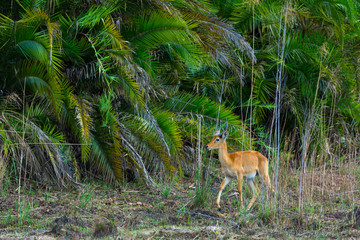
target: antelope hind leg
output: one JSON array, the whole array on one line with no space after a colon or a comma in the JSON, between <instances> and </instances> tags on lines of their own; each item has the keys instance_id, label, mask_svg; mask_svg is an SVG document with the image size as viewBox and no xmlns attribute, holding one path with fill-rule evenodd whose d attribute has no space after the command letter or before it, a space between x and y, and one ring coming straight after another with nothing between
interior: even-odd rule
<instances>
[{"instance_id":1,"label":"antelope hind leg","mask_svg":"<svg viewBox=\"0 0 360 240\"><path fill-rule=\"evenodd\" d=\"M252 197L248 205L247 210L247 211L250 210L250 209L254 203L257 198L258 194L257 192L257 188L255 184L254 179L250 179L252 180L248 180L248 182L249 186L252 191L253 196Z\"/></svg>"}]
</instances>

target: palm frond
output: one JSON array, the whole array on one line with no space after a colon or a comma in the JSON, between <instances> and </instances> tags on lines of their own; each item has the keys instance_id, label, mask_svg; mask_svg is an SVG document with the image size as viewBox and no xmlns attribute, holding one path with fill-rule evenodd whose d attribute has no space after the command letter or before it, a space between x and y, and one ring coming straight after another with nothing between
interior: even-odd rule
<instances>
[{"instance_id":1,"label":"palm frond","mask_svg":"<svg viewBox=\"0 0 360 240\"><path fill-rule=\"evenodd\" d=\"M129 104L141 109L144 108L144 101L143 97L144 95L140 88L140 87L136 80L135 80L133 75L125 68L118 70L118 75L108 75L109 78L111 82L112 82L116 92L123 96L124 99L128 100Z\"/></svg>"},{"instance_id":2,"label":"palm frond","mask_svg":"<svg viewBox=\"0 0 360 240\"><path fill-rule=\"evenodd\" d=\"M110 2L110 3L98 5L94 5L85 13L81 14L77 20L78 23L80 27L86 27L91 29L92 28L103 20L109 18L107 17L118 8L117 4Z\"/></svg>"},{"instance_id":3,"label":"palm frond","mask_svg":"<svg viewBox=\"0 0 360 240\"><path fill-rule=\"evenodd\" d=\"M136 56L144 60L149 59L151 56L149 51L156 49L165 44L181 44L183 48L192 55L192 59L196 59L196 62L202 62L202 57L207 55L206 54L199 45L199 39L196 33L190 31L196 27L196 23L192 22L191 19L183 18L177 15L169 15L155 10L154 12L141 14L134 21L137 25L128 30L125 36L129 39L137 51Z\"/></svg>"},{"instance_id":4,"label":"palm frond","mask_svg":"<svg viewBox=\"0 0 360 240\"><path fill-rule=\"evenodd\" d=\"M117 179L119 180L123 180L123 166L124 162L123 149L121 142L121 138L118 132L119 132L120 128L117 123L118 119L112 107L110 99L112 97L104 93L98 100L98 105L96 109L94 109L95 113L93 133L90 135L92 144L91 149L92 155L97 157L89 159L99 167L102 172L104 172L106 179L113 181Z\"/></svg>"},{"instance_id":5,"label":"palm frond","mask_svg":"<svg viewBox=\"0 0 360 240\"><path fill-rule=\"evenodd\" d=\"M97 130L97 134L91 136L91 152L92 158L90 159L93 164L102 174L103 175L105 180L108 181L112 182L116 180L116 175L120 181L121 180L123 179L122 167L117 169L117 173L115 176L115 174L112 167L111 162L112 159L110 158L111 154L113 149L111 149L106 141L108 133L101 134ZM122 159L123 158L119 158L115 160L119 163L121 163Z\"/></svg>"},{"instance_id":6,"label":"palm frond","mask_svg":"<svg viewBox=\"0 0 360 240\"><path fill-rule=\"evenodd\" d=\"M242 123L239 118L239 117L235 115L232 111L221 105L211 100L207 97L191 94L183 93L168 99L164 103L164 108L168 109L176 114L181 115L200 115L207 119L208 119L216 123L217 119L224 121L228 121L228 123L237 127L243 127Z\"/></svg>"},{"instance_id":7,"label":"palm frond","mask_svg":"<svg viewBox=\"0 0 360 240\"><path fill-rule=\"evenodd\" d=\"M75 105L75 110L76 118L80 127L81 135L87 144L88 142L89 144L90 137L90 133L92 126L92 120L90 115L91 115L92 110L91 103L85 99L83 98L78 98L78 97L74 100L76 100Z\"/></svg>"},{"instance_id":8,"label":"palm frond","mask_svg":"<svg viewBox=\"0 0 360 240\"><path fill-rule=\"evenodd\" d=\"M53 181L60 186L64 186L68 181L72 181L72 177L64 161L65 157L60 151L59 145L63 138L62 134L56 131L53 126L42 128L30 120L25 118L20 114L13 112L2 110L1 112L0 123L1 127L0 140L6 148L11 149L7 155L16 161L14 163L18 169L22 168L30 173L30 176L34 176L45 183L49 183Z\"/></svg>"},{"instance_id":9,"label":"palm frond","mask_svg":"<svg viewBox=\"0 0 360 240\"><path fill-rule=\"evenodd\" d=\"M58 109L61 102L63 98L62 91L62 87L58 80L56 76L50 72L46 71L46 67L40 63L36 62L29 61L27 62L22 62L20 65L19 71L17 76L18 80L15 84L27 85L27 89L32 90L35 94L39 94L48 98L52 104L55 109Z\"/></svg>"},{"instance_id":10,"label":"palm frond","mask_svg":"<svg viewBox=\"0 0 360 240\"><path fill-rule=\"evenodd\" d=\"M102 44L106 46L111 46L112 49L116 49L121 50L123 54L124 54L128 47L128 43L124 41L122 36L110 17L106 17L108 18L103 19L102 24L103 22L103 27L99 33L97 37L101 39Z\"/></svg>"},{"instance_id":11,"label":"palm frond","mask_svg":"<svg viewBox=\"0 0 360 240\"><path fill-rule=\"evenodd\" d=\"M11 19L4 15L0 13L0 41L1 45L0 46L0 51L6 43L6 42L10 41L12 32L15 26L15 22Z\"/></svg>"},{"instance_id":12,"label":"palm frond","mask_svg":"<svg viewBox=\"0 0 360 240\"><path fill-rule=\"evenodd\" d=\"M134 115L125 115L121 120L122 135L127 147L131 149L132 155L136 160L140 155L147 160L145 161L138 159L137 161L141 160L141 162L147 164L148 168L153 168L155 162L164 164L167 170L172 174L174 174L175 170L177 155L169 156L163 139L157 132L154 128L151 122L149 122L145 119ZM170 142L168 135L165 132L164 137L167 141L166 144L174 148L174 143ZM173 150L178 152L178 149Z\"/></svg>"}]
</instances>

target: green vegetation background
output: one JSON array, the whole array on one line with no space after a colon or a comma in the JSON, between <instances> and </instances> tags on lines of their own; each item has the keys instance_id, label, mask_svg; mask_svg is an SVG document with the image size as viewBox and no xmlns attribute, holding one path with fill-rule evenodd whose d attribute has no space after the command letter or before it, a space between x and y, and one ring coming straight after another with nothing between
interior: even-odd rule
<instances>
[{"instance_id":1,"label":"green vegetation background","mask_svg":"<svg viewBox=\"0 0 360 240\"><path fill-rule=\"evenodd\" d=\"M87 0L10 0L0 5L0 183L7 173L19 180L23 177L61 186L93 176L114 183L135 178L150 186L155 185L154 176L175 176L178 180L184 175L195 175L194 166L200 154L205 155L203 146L209 141L216 128L228 121L230 148L237 150L257 149L273 160L277 149L285 153L281 157L298 168L310 159L317 167L332 158L344 161L355 156L359 143L358 134L360 117L359 100L359 65L360 55L359 2L354 0L245 1L141 0L134 1L120 0L105 1ZM279 115L280 130L276 132L274 123Z\"/></svg>"}]
</instances>

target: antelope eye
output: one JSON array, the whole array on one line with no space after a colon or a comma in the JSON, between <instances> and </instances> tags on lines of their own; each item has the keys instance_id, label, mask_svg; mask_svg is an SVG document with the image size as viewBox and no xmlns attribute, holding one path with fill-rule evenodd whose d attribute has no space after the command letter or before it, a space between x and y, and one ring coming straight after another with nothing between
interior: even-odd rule
<instances>
[{"instance_id":1,"label":"antelope eye","mask_svg":"<svg viewBox=\"0 0 360 240\"><path fill-rule=\"evenodd\" d=\"M221 140L218 138L214 140L217 142L219 142Z\"/></svg>"}]
</instances>

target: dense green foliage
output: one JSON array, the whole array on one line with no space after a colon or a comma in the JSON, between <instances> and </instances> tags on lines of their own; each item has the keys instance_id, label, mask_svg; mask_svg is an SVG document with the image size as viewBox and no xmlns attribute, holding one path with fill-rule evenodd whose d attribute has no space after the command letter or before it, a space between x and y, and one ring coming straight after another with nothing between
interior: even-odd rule
<instances>
[{"instance_id":1,"label":"dense green foliage","mask_svg":"<svg viewBox=\"0 0 360 240\"><path fill-rule=\"evenodd\" d=\"M85 0L16 0L0 5L0 85L1 89L0 110L0 151L1 156L0 179L7 169L22 170L39 179L49 181L55 179L60 186L70 179L80 179L82 174L91 171L109 181L123 180L129 168L148 183L153 184L151 173L163 172L182 175L187 165L196 159L197 141L206 142L219 122L228 121L234 146L242 149L271 147L274 111L277 87L281 75L280 117L283 144L289 136L300 140L295 155L299 156L305 140L321 154L329 152L329 147L338 146L340 137L354 141L360 119L359 104L359 5L357 1L332 0L328 1L307 0L291 1L213 1L117 0L107 1ZM341 151L339 146L330 152L339 155ZM198 139L199 122L202 138Z\"/></svg>"}]
</instances>

